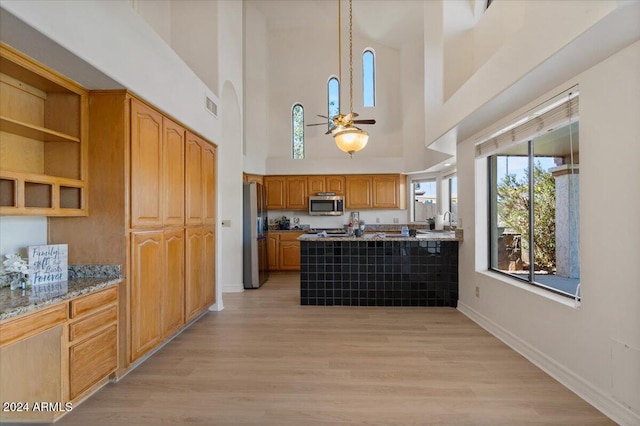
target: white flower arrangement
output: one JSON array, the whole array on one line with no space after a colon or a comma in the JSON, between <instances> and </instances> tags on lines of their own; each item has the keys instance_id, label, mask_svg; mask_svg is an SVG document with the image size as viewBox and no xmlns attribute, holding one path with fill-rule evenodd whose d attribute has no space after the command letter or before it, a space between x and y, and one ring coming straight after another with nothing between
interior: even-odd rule
<instances>
[{"instance_id":1,"label":"white flower arrangement","mask_svg":"<svg viewBox=\"0 0 640 426\"><path fill-rule=\"evenodd\" d=\"M28 262L24 259L23 259L21 255L17 253L12 253L14 254L9 254L5 255L6 260L3 263L6 272L14 272L24 274L28 274L29 272Z\"/></svg>"}]
</instances>

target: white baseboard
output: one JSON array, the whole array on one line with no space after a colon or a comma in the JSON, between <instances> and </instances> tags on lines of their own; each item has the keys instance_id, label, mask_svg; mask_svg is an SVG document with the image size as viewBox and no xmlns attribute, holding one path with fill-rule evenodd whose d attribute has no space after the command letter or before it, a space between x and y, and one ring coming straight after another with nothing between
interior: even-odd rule
<instances>
[{"instance_id":1,"label":"white baseboard","mask_svg":"<svg viewBox=\"0 0 640 426\"><path fill-rule=\"evenodd\" d=\"M244 285L245 284L242 283L238 284L227 284L223 285L222 290L223 293L235 293L244 292Z\"/></svg>"},{"instance_id":2,"label":"white baseboard","mask_svg":"<svg viewBox=\"0 0 640 426\"><path fill-rule=\"evenodd\" d=\"M502 327L470 307L458 301L458 310L507 345L569 389L614 421L625 426L640 426L640 415L631 410L580 377L573 372L508 331Z\"/></svg>"}]
</instances>

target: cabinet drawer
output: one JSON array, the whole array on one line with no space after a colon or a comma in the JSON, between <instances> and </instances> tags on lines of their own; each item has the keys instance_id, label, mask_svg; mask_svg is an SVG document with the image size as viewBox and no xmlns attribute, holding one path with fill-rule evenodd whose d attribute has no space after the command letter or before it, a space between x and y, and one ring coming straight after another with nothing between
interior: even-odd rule
<instances>
[{"instance_id":1,"label":"cabinet drawer","mask_svg":"<svg viewBox=\"0 0 640 426\"><path fill-rule=\"evenodd\" d=\"M49 308L47 308L32 314L16 319L8 321L0 326L0 346L8 345L27 338L64 323L67 319L67 304L60 304Z\"/></svg>"},{"instance_id":2,"label":"cabinet drawer","mask_svg":"<svg viewBox=\"0 0 640 426\"><path fill-rule=\"evenodd\" d=\"M70 302L71 307L70 318L76 318L94 309L116 301L117 299L117 287L111 287L111 288L79 298Z\"/></svg>"},{"instance_id":3,"label":"cabinet drawer","mask_svg":"<svg viewBox=\"0 0 640 426\"><path fill-rule=\"evenodd\" d=\"M112 325L104 331L76 345L69 348L70 399L74 399L80 394L113 372L117 367L117 325Z\"/></svg>"},{"instance_id":4,"label":"cabinet drawer","mask_svg":"<svg viewBox=\"0 0 640 426\"><path fill-rule=\"evenodd\" d=\"M295 241L304 233L300 232L283 232L279 234L280 241Z\"/></svg>"},{"instance_id":5,"label":"cabinet drawer","mask_svg":"<svg viewBox=\"0 0 640 426\"><path fill-rule=\"evenodd\" d=\"M69 325L69 339L72 343L75 340L80 340L92 334L97 330L111 323L115 323L117 320L117 305L113 305L107 309L99 312L84 319L78 321Z\"/></svg>"}]
</instances>

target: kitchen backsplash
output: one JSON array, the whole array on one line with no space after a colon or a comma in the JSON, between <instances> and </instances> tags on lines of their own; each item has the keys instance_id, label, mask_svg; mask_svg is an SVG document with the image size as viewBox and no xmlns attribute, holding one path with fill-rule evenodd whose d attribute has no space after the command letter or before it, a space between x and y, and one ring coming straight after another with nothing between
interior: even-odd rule
<instances>
[{"instance_id":1,"label":"kitchen backsplash","mask_svg":"<svg viewBox=\"0 0 640 426\"><path fill-rule=\"evenodd\" d=\"M295 226L293 218L299 218L299 226L308 225L312 228L339 228L348 225L351 211L345 211L345 214L341 216L309 216L306 212L298 211L282 211L270 210L268 213L269 224L272 225L275 219L285 216L290 219L291 226ZM360 213L360 221L364 220L366 225L387 224L404 224L409 223L408 210L362 210Z\"/></svg>"}]
</instances>

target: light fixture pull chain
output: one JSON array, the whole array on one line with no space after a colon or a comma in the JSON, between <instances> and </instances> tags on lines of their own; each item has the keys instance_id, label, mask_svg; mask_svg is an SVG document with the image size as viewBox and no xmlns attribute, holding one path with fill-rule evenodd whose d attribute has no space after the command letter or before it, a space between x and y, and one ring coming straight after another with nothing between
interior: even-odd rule
<instances>
[{"instance_id":1,"label":"light fixture pull chain","mask_svg":"<svg viewBox=\"0 0 640 426\"><path fill-rule=\"evenodd\" d=\"M349 0L349 61L350 83L350 114L354 113L353 112L352 99L353 101L353 66L352 61L353 63L352 56L352 0Z\"/></svg>"}]
</instances>

